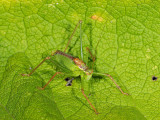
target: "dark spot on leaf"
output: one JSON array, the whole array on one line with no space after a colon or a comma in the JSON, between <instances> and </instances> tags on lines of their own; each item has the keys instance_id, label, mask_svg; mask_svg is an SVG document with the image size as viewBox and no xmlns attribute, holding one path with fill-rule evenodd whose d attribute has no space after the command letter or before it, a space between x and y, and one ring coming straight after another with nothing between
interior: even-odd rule
<instances>
[{"instance_id":1,"label":"dark spot on leaf","mask_svg":"<svg viewBox=\"0 0 160 120\"><path fill-rule=\"evenodd\" d=\"M158 79L156 76L152 76L152 80L155 81Z\"/></svg>"},{"instance_id":2,"label":"dark spot on leaf","mask_svg":"<svg viewBox=\"0 0 160 120\"><path fill-rule=\"evenodd\" d=\"M66 78L63 80L67 81L71 79L70 78Z\"/></svg>"},{"instance_id":3,"label":"dark spot on leaf","mask_svg":"<svg viewBox=\"0 0 160 120\"><path fill-rule=\"evenodd\" d=\"M71 86L72 84L71 83L67 83L66 86Z\"/></svg>"},{"instance_id":4,"label":"dark spot on leaf","mask_svg":"<svg viewBox=\"0 0 160 120\"><path fill-rule=\"evenodd\" d=\"M67 82L66 86L71 86L72 84L72 80L74 80L74 78L69 79L71 78L65 78L65 79Z\"/></svg>"}]
</instances>

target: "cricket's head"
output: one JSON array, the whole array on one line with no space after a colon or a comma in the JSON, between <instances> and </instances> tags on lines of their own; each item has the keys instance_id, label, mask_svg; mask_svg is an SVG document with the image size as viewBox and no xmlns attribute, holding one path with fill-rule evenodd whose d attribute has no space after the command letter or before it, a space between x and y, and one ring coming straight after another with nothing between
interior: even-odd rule
<instances>
[{"instance_id":1,"label":"cricket's head","mask_svg":"<svg viewBox=\"0 0 160 120\"><path fill-rule=\"evenodd\" d=\"M89 69L88 69L84 72L88 75L91 75L92 77L93 70Z\"/></svg>"}]
</instances>

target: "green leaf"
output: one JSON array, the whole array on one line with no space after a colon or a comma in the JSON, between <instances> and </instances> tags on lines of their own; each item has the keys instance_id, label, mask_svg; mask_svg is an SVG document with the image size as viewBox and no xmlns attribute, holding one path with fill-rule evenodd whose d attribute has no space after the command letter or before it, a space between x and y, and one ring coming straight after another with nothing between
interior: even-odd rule
<instances>
[{"instance_id":1,"label":"green leaf","mask_svg":"<svg viewBox=\"0 0 160 120\"><path fill-rule=\"evenodd\" d=\"M73 120L77 119L82 120L89 120L93 119L98 120L105 119L116 120L131 120L160 119L159 112L160 104L160 84L159 80L160 48L160 2L148 0L144 2L140 1L125 0L111 1L69 1L59 0L51 1L47 0L25 1L18 1L2 0L0 3L0 61L1 65L0 72L0 119L33 120L64 120L62 119ZM87 95L92 103L100 114L96 115L91 107L81 93L81 83L80 78L75 78L71 87L66 87L65 75L57 75L53 81L48 85L46 89L42 91L36 88L44 86L56 71L56 67L49 62L45 62L31 77L21 76L22 73L28 73L34 68L48 55L57 50L63 51L75 27L79 20L82 20L84 60L88 66L92 66L92 61L90 56L88 59L86 48L88 46L93 54L97 56L94 67L94 71L110 74L125 92L129 93L129 96L125 96L118 90L113 82L108 78L94 77L91 81L91 91ZM75 56L80 56L80 50L79 27L69 46L68 53ZM152 81L152 76L158 77L157 81Z\"/></svg>"},{"instance_id":2,"label":"green leaf","mask_svg":"<svg viewBox=\"0 0 160 120\"><path fill-rule=\"evenodd\" d=\"M3 119L8 120L15 120L13 118L4 107L0 105L0 119L3 120Z\"/></svg>"}]
</instances>

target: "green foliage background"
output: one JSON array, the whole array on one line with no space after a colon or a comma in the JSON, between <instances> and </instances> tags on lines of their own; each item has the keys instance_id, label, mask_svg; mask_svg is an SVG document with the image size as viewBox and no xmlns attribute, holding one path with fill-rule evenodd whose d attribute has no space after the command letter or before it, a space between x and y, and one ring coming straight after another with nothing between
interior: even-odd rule
<instances>
[{"instance_id":1,"label":"green foliage background","mask_svg":"<svg viewBox=\"0 0 160 120\"><path fill-rule=\"evenodd\" d=\"M18 120L65 120L106 120L136 120L151 119L160 120L160 85L159 78L156 82L151 80L153 75L159 77L160 51L160 1L156 0L147 0L143 1L135 0L108 0L102 1L83 0L79 1L67 0L57 0L53 1L49 0L1 0L0 3L0 119L11 120L13 119ZM56 72L55 67L47 62L42 66L30 77L22 77L20 73L28 73L39 63L43 60L44 56L58 49L63 51L74 28L79 20L83 20L83 49L88 46L96 56L96 60L94 70L97 71L111 74L124 91L130 94L130 96L125 96L121 94L109 78L93 78L91 83L92 87L89 98L100 114L96 115L84 98L80 91L81 82L79 78L75 79L71 87L66 87L64 80L65 76L57 76L44 92L37 89L38 86L43 86L51 77ZM68 52L73 55L78 56L80 52L79 28L73 38ZM85 60L91 60L87 56L85 51ZM96 47L99 40L100 40L97 49Z\"/></svg>"}]
</instances>

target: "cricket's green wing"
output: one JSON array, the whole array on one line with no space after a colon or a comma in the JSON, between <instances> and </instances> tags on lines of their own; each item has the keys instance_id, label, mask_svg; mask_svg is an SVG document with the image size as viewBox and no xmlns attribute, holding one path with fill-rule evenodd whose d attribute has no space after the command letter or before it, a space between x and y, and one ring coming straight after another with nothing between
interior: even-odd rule
<instances>
[{"instance_id":1,"label":"cricket's green wing","mask_svg":"<svg viewBox=\"0 0 160 120\"><path fill-rule=\"evenodd\" d=\"M75 64L73 60L68 57L67 58L68 54L61 52L64 54L56 54L50 57L52 58L50 60L56 65L59 72L62 72L68 75L73 76L79 76L81 71L77 65Z\"/></svg>"}]
</instances>

